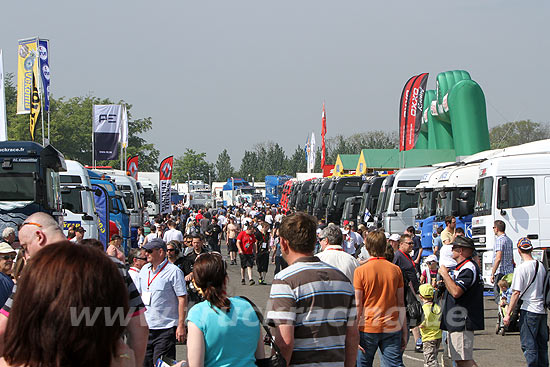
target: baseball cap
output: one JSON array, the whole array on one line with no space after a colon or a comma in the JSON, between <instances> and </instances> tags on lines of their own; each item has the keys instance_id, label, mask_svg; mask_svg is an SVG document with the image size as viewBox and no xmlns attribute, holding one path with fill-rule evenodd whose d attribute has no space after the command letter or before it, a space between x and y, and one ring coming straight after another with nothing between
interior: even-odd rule
<instances>
[{"instance_id":1,"label":"baseball cap","mask_svg":"<svg viewBox=\"0 0 550 367\"><path fill-rule=\"evenodd\" d=\"M141 247L147 250L151 250L159 248L160 249L161 248L165 250L165 252L167 248L165 243L162 239L158 238L153 238L144 245Z\"/></svg>"},{"instance_id":2,"label":"baseball cap","mask_svg":"<svg viewBox=\"0 0 550 367\"><path fill-rule=\"evenodd\" d=\"M343 226L345 226L349 224L349 220L344 220L343 222Z\"/></svg>"},{"instance_id":3,"label":"baseball cap","mask_svg":"<svg viewBox=\"0 0 550 367\"><path fill-rule=\"evenodd\" d=\"M473 240L467 237L461 236L457 236L453 242L450 244L453 246L457 246L467 248L475 249L474 243Z\"/></svg>"},{"instance_id":4,"label":"baseball cap","mask_svg":"<svg viewBox=\"0 0 550 367\"><path fill-rule=\"evenodd\" d=\"M84 233L86 232L85 228L81 227L83 226L79 226L74 230L77 232Z\"/></svg>"},{"instance_id":5,"label":"baseball cap","mask_svg":"<svg viewBox=\"0 0 550 367\"><path fill-rule=\"evenodd\" d=\"M120 235L116 234L113 234L115 235L112 235L110 239L111 241L119 239L123 239L122 238Z\"/></svg>"},{"instance_id":6,"label":"baseball cap","mask_svg":"<svg viewBox=\"0 0 550 367\"><path fill-rule=\"evenodd\" d=\"M526 237L523 237L518 240L517 247L523 251L531 251L533 250L533 246L530 240Z\"/></svg>"},{"instance_id":7,"label":"baseball cap","mask_svg":"<svg viewBox=\"0 0 550 367\"><path fill-rule=\"evenodd\" d=\"M434 289L432 285L428 284L422 284L421 286L420 284L419 291L420 295L425 298L433 298L435 290Z\"/></svg>"},{"instance_id":8,"label":"baseball cap","mask_svg":"<svg viewBox=\"0 0 550 367\"><path fill-rule=\"evenodd\" d=\"M426 259L426 261L427 263L432 262L438 262L438 260L436 256L432 254L433 255L429 255Z\"/></svg>"},{"instance_id":9,"label":"baseball cap","mask_svg":"<svg viewBox=\"0 0 550 367\"><path fill-rule=\"evenodd\" d=\"M0 254L3 254L15 252L15 250L6 242L1 242L0 245Z\"/></svg>"},{"instance_id":10,"label":"baseball cap","mask_svg":"<svg viewBox=\"0 0 550 367\"><path fill-rule=\"evenodd\" d=\"M389 238L389 240L395 241L399 241L401 237L399 234L395 233L396 234L391 234Z\"/></svg>"},{"instance_id":11,"label":"baseball cap","mask_svg":"<svg viewBox=\"0 0 550 367\"><path fill-rule=\"evenodd\" d=\"M384 232L386 239L389 239L390 237L390 233L388 232Z\"/></svg>"}]
</instances>

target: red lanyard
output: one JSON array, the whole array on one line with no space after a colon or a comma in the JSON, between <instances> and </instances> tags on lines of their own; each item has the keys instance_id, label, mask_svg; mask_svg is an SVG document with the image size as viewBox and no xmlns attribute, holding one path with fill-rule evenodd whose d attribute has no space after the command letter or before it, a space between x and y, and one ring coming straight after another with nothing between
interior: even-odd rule
<instances>
[{"instance_id":1,"label":"red lanyard","mask_svg":"<svg viewBox=\"0 0 550 367\"><path fill-rule=\"evenodd\" d=\"M401 250L399 249L400 252L408 259L409 259L409 262L410 260L414 268L415 266L416 268L416 264L415 263L409 255L405 253Z\"/></svg>"},{"instance_id":2,"label":"red lanyard","mask_svg":"<svg viewBox=\"0 0 550 367\"><path fill-rule=\"evenodd\" d=\"M325 250L332 250L339 251L343 251L343 249L341 248L328 248Z\"/></svg>"},{"instance_id":3,"label":"red lanyard","mask_svg":"<svg viewBox=\"0 0 550 367\"><path fill-rule=\"evenodd\" d=\"M129 268L130 271L139 272L139 270L137 270L134 268Z\"/></svg>"},{"instance_id":4,"label":"red lanyard","mask_svg":"<svg viewBox=\"0 0 550 367\"><path fill-rule=\"evenodd\" d=\"M467 263L471 261L469 258L467 259L460 264L456 266L458 267L455 268L455 270L459 271L458 270Z\"/></svg>"},{"instance_id":5,"label":"red lanyard","mask_svg":"<svg viewBox=\"0 0 550 367\"><path fill-rule=\"evenodd\" d=\"M168 263L167 259L166 262L164 265L150 281L150 278L151 270L149 270L148 279L148 285L147 289L149 290L149 288L152 283L155 279L162 271L167 265Z\"/></svg>"}]
</instances>

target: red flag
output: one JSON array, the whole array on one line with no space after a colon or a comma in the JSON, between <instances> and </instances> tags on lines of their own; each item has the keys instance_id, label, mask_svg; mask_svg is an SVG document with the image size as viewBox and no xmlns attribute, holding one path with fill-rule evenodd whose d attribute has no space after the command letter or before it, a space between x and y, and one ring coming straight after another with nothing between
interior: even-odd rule
<instances>
[{"instance_id":1,"label":"red flag","mask_svg":"<svg viewBox=\"0 0 550 367\"><path fill-rule=\"evenodd\" d=\"M138 155L134 155L136 156L129 157L127 161L127 174L137 180L138 180Z\"/></svg>"},{"instance_id":2,"label":"red flag","mask_svg":"<svg viewBox=\"0 0 550 367\"><path fill-rule=\"evenodd\" d=\"M173 167L173 156L169 156L162 161L159 168L159 178L160 200L160 213L163 214L171 212L171 183Z\"/></svg>"},{"instance_id":3,"label":"red flag","mask_svg":"<svg viewBox=\"0 0 550 367\"><path fill-rule=\"evenodd\" d=\"M402 92L400 103L400 109L399 128L400 140L399 151L414 149L420 128L423 106L423 101L425 89L428 77L428 73L423 73L412 77L408 80Z\"/></svg>"},{"instance_id":4,"label":"red flag","mask_svg":"<svg viewBox=\"0 0 550 367\"><path fill-rule=\"evenodd\" d=\"M321 167L323 169L325 165L326 150L325 145L325 137L327 129L326 126L326 116L325 105L323 102L322 117L322 128L321 132L322 140L322 148Z\"/></svg>"},{"instance_id":5,"label":"red flag","mask_svg":"<svg viewBox=\"0 0 550 367\"><path fill-rule=\"evenodd\" d=\"M160 165L160 170L159 175L160 173L159 179L160 181L167 180L171 180L172 176L173 160L173 156L169 156L162 161Z\"/></svg>"}]
</instances>

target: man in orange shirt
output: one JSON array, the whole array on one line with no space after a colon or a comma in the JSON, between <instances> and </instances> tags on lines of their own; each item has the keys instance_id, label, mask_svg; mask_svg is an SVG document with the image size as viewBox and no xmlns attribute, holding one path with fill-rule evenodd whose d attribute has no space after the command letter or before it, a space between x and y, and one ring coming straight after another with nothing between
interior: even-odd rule
<instances>
[{"instance_id":1,"label":"man in orange shirt","mask_svg":"<svg viewBox=\"0 0 550 367\"><path fill-rule=\"evenodd\" d=\"M382 364L389 366L403 366L402 354L406 346L408 330L405 319L404 296L404 285L403 278L400 268L386 260L384 256L386 248L386 239L384 233L379 230L366 235L366 248L371 257L367 262L356 269L354 275L354 284L360 335L360 348L362 352L358 357L357 366L372 366L376 350L380 348Z\"/></svg>"}]
</instances>

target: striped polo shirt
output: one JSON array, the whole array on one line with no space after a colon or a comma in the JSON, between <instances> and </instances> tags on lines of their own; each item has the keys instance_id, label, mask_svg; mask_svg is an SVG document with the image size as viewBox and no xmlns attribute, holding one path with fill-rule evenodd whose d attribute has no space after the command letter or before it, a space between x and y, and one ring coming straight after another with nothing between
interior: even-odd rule
<instances>
[{"instance_id":1,"label":"striped polo shirt","mask_svg":"<svg viewBox=\"0 0 550 367\"><path fill-rule=\"evenodd\" d=\"M267 322L270 326L275 327L282 324L294 325L294 348L289 366L342 366L345 360L345 344L347 325L352 325L356 317L354 289L346 275L339 270L321 261L316 257L302 257L290 266L278 273L273 282L268 303Z\"/></svg>"}]
</instances>

